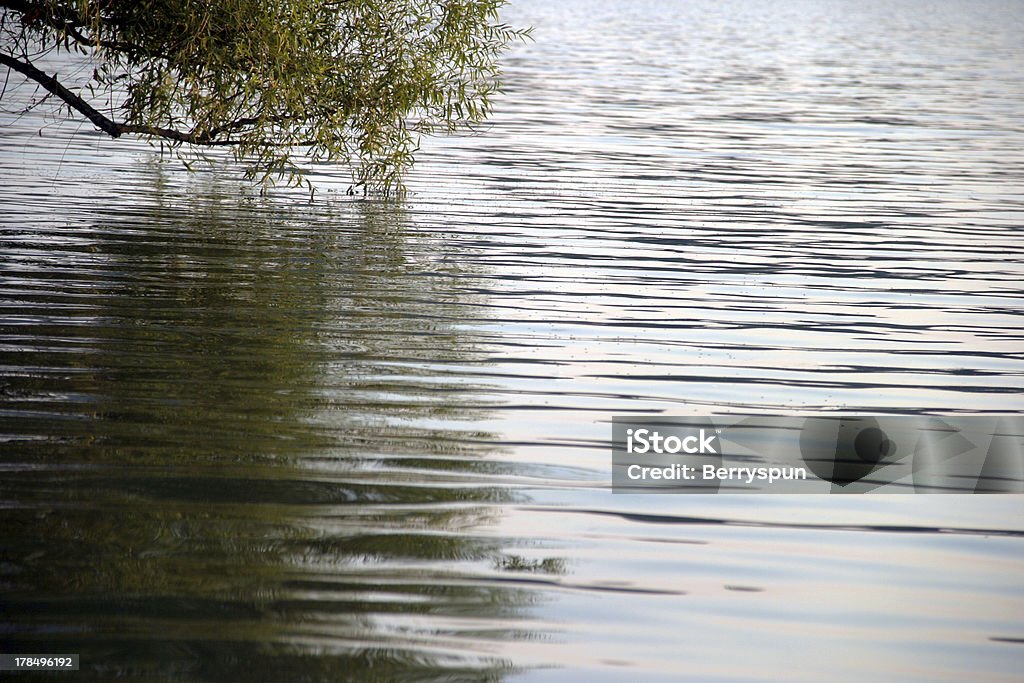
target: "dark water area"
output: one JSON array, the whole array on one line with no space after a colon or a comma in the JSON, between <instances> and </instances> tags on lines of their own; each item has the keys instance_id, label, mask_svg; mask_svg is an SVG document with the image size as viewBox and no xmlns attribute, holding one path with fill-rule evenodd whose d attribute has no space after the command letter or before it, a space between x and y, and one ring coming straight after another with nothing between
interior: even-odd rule
<instances>
[{"instance_id":1,"label":"dark water area","mask_svg":"<svg viewBox=\"0 0 1024 683\"><path fill-rule=\"evenodd\" d=\"M45 105L24 113L34 90L11 79L0 111L0 653L81 653L79 673L16 675L17 680L306 681L376 680L1017 681L1024 666L1024 504L1021 496L708 496L611 494L609 441L612 415L821 414L835 410L887 414L1016 414L1024 410L1024 2L532 2L510 7L508 20L535 26L535 43L517 46L505 59L507 88L492 120L475 135L426 141L404 202L348 199L343 170L317 169L317 200L284 192L260 198L224 163L189 174L141 142L108 140L79 122L61 123Z\"/></svg>"}]
</instances>

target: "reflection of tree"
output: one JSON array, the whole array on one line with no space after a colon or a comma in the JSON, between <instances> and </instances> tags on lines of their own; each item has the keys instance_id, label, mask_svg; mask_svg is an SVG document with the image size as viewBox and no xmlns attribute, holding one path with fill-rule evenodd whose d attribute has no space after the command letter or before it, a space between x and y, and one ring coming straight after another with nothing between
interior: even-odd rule
<instances>
[{"instance_id":1,"label":"reflection of tree","mask_svg":"<svg viewBox=\"0 0 1024 683\"><path fill-rule=\"evenodd\" d=\"M503 668L478 652L480 622L518 615L527 594L472 577L501 564L500 541L472 535L506 496L498 487L468 486L454 478L478 472L476 458L492 435L437 425L483 416L477 385L432 376L431 364L467 364L479 359L465 321L479 319L482 302L461 290L458 268L433 261L428 237L409 232L396 208L353 203L328 209L283 207L226 200L207 187L193 199L185 195L114 209L70 238L41 234L47 249L22 251L8 269L19 279L20 315L0 319L0 335L17 341L0 352L0 363L11 370L3 386L0 537L3 620L10 625L5 651L81 652L85 668L102 680L121 675L209 680L333 680L443 677L470 667L478 677L499 677Z\"/></svg>"}]
</instances>

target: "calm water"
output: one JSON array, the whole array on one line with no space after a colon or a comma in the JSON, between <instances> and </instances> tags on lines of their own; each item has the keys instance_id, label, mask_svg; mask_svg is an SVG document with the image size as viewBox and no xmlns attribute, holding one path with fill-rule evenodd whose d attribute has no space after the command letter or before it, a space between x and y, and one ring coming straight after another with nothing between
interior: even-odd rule
<instances>
[{"instance_id":1,"label":"calm water","mask_svg":"<svg viewBox=\"0 0 1024 683\"><path fill-rule=\"evenodd\" d=\"M264 681L417 680L1012 681L1024 670L1024 505L1020 496L712 497L610 495L610 416L625 413L1014 412L1024 411L1024 2L526 2L511 7L508 20L535 26L535 40L507 57L507 95L481 134L426 142L405 204L347 200L338 170L322 169L318 202L248 196L231 166L187 174L140 143L107 140L77 123L60 125L42 109L18 116L33 91L11 85L3 96L0 168L0 652L81 652L83 669L70 680Z\"/></svg>"}]
</instances>

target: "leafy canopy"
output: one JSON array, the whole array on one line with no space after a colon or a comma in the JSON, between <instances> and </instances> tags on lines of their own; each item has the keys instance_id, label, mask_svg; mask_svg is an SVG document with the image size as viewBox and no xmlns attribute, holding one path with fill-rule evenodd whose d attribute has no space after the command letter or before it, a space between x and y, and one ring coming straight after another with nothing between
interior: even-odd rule
<instances>
[{"instance_id":1,"label":"leafy canopy","mask_svg":"<svg viewBox=\"0 0 1024 683\"><path fill-rule=\"evenodd\" d=\"M248 177L267 183L279 178L301 183L299 160L348 163L355 186L388 192L400 189L402 175L409 167L420 136L440 131L450 132L483 120L499 87L497 58L510 42L529 34L500 22L498 12L505 0L72 0L0 1L0 62L28 76L110 135L135 134L162 139L174 149L184 144L229 147L237 158L246 161ZM63 50L92 55L95 68L86 89L73 90L32 64L42 54ZM104 102L118 102L118 119L106 117Z\"/></svg>"}]
</instances>

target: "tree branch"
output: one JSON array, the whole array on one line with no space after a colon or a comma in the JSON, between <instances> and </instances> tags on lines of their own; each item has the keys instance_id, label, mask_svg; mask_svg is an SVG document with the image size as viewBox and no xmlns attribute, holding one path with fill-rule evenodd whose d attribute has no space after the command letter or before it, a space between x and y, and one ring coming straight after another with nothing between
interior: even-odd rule
<instances>
[{"instance_id":1,"label":"tree branch","mask_svg":"<svg viewBox=\"0 0 1024 683\"><path fill-rule=\"evenodd\" d=\"M50 76L27 61L21 61L10 55L0 52L0 64L8 66L38 83L46 90L59 98L86 117L95 125L113 138L117 138L124 134L137 134L153 136L190 144L212 146L229 146L241 144L240 141L228 139L222 140L212 140L213 134L248 124L250 120L241 120L199 136L194 132L184 132L155 126L120 123L112 120L96 109L78 95L61 84L55 76Z\"/></svg>"},{"instance_id":2,"label":"tree branch","mask_svg":"<svg viewBox=\"0 0 1024 683\"><path fill-rule=\"evenodd\" d=\"M123 131L121 125L108 118L75 93L69 90L58 81L55 76L49 76L29 62L19 60L8 54L0 53L0 64L6 65L40 84L44 89L60 98L70 106L81 113L99 128L114 138L119 138Z\"/></svg>"},{"instance_id":3,"label":"tree branch","mask_svg":"<svg viewBox=\"0 0 1024 683\"><path fill-rule=\"evenodd\" d=\"M149 125L123 124L117 124L120 133L138 134L164 138L176 141L195 145L212 146L232 146L241 144L241 141L229 139L219 140L213 140L208 134L198 135L193 132L185 132Z\"/></svg>"},{"instance_id":4,"label":"tree branch","mask_svg":"<svg viewBox=\"0 0 1024 683\"><path fill-rule=\"evenodd\" d=\"M82 33L78 28L89 25L75 11L65 6L58 6L43 2L31 2L24 0L0 0L0 8L8 8L20 14L24 27L30 27L39 22L56 30L59 36L65 34L83 46L95 48L100 47L130 53L143 51L140 45L91 37Z\"/></svg>"}]
</instances>

